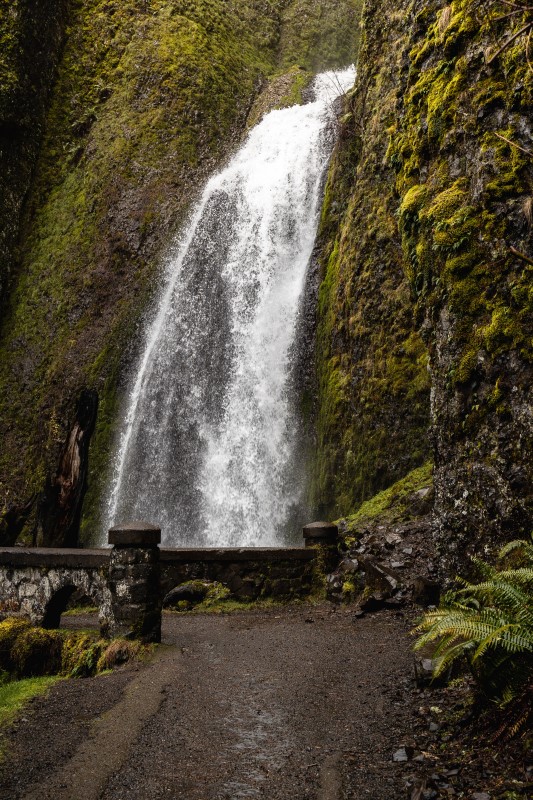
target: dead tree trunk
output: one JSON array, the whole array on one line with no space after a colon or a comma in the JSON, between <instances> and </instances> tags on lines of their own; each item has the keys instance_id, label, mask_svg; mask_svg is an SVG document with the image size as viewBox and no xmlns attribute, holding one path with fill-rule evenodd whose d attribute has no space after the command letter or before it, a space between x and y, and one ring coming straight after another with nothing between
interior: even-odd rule
<instances>
[{"instance_id":1,"label":"dead tree trunk","mask_svg":"<svg viewBox=\"0 0 533 800\"><path fill-rule=\"evenodd\" d=\"M95 427L98 405L98 393L93 390L83 390L80 396L74 422L62 450L57 471L54 477L47 480L39 509L39 537L44 547L76 547L79 543L79 535L82 507L88 481L88 459L90 439Z\"/></svg>"}]
</instances>

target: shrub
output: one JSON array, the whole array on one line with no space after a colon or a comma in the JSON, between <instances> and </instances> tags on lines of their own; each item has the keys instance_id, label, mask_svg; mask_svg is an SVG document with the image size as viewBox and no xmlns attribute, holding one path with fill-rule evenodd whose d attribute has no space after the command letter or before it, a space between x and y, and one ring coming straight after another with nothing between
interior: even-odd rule
<instances>
[{"instance_id":1,"label":"shrub","mask_svg":"<svg viewBox=\"0 0 533 800\"><path fill-rule=\"evenodd\" d=\"M12 672L14 668L12 657L12 650L17 638L23 631L26 631L32 627L29 622L25 620L16 618L9 618L0 623L0 670L8 672Z\"/></svg>"},{"instance_id":2,"label":"shrub","mask_svg":"<svg viewBox=\"0 0 533 800\"><path fill-rule=\"evenodd\" d=\"M478 583L472 583L459 579L461 588L444 594L439 609L426 613L416 631L422 634L416 644L415 650L436 642L434 676L442 675L448 667L459 659L465 658L477 684L484 694L502 707L513 706L518 710L509 726L510 733L515 733L524 726L533 714L533 536L531 541L513 541L500 552L501 568L494 568L481 561L475 561L484 579Z\"/></svg>"},{"instance_id":3,"label":"shrub","mask_svg":"<svg viewBox=\"0 0 533 800\"><path fill-rule=\"evenodd\" d=\"M96 640L88 634L71 634L64 639L62 648L61 661L61 671L69 677L89 677L95 674L97 670L98 661L106 644L100 640Z\"/></svg>"},{"instance_id":4,"label":"shrub","mask_svg":"<svg viewBox=\"0 0 533 800\"><path fill-rule=\"evenodd\" d=\"M39 628L31 627L18 635L11 651L11 656L16 673L20 677L28 677L57 674L61 668L61 655L63 639L59 633Z\"/></svg>"},{"instance_id":5,"label":"shrub","mask_svg":"<svg viewBox=\"0 0 533 800\"><path fill-rule=\"evenodd\" d=\"M129 641L125 639L116 639L111 642L101 654L98 661L97 667L98 671L106 669L110 669L116 666L124 663L133 658L139 653L140 647L139 642L133 641Z\"/></svg>"}]
</instances>

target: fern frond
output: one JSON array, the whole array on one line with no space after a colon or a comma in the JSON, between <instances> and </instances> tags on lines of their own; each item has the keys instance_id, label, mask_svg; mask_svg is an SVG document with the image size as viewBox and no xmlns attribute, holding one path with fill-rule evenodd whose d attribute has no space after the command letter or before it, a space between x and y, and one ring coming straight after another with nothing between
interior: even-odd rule
<instances>
[{"instance_id":1,"label":"fern frond","mask_svg":"<svg viewBox=\"0 0 533 800\"><path fill-rule=\"evenodd\" d=\"M472 561L480 575L486 579L492 578L495 573L496 569L482 560L474 557Z\"/></svg>"},{"instance_id":2,"label":"fern frond","mask_svg":"<svg viewBox=\"0 0 533 800\"><path fill-rule=\"evenodd\" d=\"M521 555L521 565L517 568L495 569L481 561L475 562L484 579L476 584L459 578L457 582L458 588L443 595L439 608L424 615L414 630L419 636L415 649L433 645L434 676L442 675L457 659L466 658L475 680L487 696L499 702L502 707L512 706L527 688L533 685L533 546L526 541L518 541L507 544L500 555L505 558L514 553ZM513 730L517 731L522 724L522 718L513 718ZM533 708L532 691L530 687L528 701Z\"/></svg>"},{"instance_id":3,"label":"fern frond","mask_svg":"<svg viewBox=\"0 0 533 800\"><path fill-rule=\"evenodd\" d=\"M533 533L532 533L529 540L514 540L506 544L499 552L499 559L502 560L506 559L511 553L521 553L524 559L533 564Z\"/></svg>"},{"instance_id":4,"label":"fern frond","mask_svg":"<svg viewBox=\"0 0 533 800\"><path fill-rule=\"evenodd\" d=\"M448 647L443 654L434 659L433 677L439 677L456 661L460 658L468 655L467 651L471 648L471 643L467 642L461 642L451 647Z\"/></svg>"}]
</instances>

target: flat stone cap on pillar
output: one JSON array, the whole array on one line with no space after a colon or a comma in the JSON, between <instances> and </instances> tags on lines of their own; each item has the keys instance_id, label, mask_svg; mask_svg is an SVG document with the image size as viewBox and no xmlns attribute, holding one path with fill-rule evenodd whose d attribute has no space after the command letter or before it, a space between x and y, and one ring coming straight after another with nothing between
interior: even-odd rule
<instances>
[{"instance_id":1,"label":"flat stone cap on pillar","mask_svg":"<svg viewBox=\"0 0 533 800\"><path fill-rule=\"evenodd\" d=\"M338 528L335 524L321 521L317 521L306 525L303 528L303 538L304 536L306 546L310 546L314 544L336 544L338 536Z\"/></svg>"},{"instance_id":2,"label":"flat stone cap on pillar","mask_svg":"<svg viewBox=\"0 0 533 800\"><path fill-rule=\"evenodd\" d=\"M109 544L120 547L154 547L160 544L161 540L161 529L149 523L141 521L136 521L116 526L109 530L108 540Z\"/></svg>"}]
</instances>

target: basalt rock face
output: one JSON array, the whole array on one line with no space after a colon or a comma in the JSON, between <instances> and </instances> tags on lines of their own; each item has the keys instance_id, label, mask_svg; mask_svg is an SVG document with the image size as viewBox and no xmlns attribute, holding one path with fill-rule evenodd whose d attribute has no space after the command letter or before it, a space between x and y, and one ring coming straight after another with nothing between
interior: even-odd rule
<instances>
[{"instance_id":1,"label":"basalt rock face","mask_svg":"<svg viewBox=\"0 0 533 800\"><path fill-rule=\"evenodd\" d=\"M42 137L50 93L61 53L67 17L68 0L3 0L0 4L0 196L2 200L0 204L0 301L4 295L17 258L17 247L23 202L27 194Z\"/></svg>"},{"instance_id":2,"label":"basalt rock face","mask_svg":"<svg viewBox=\"0 0 533 800\"><path fill-rule=\"evenodd\" d=\"M387 156L391 126L396 123L400 110L400 81L412 22L403 6L394 12L385 2L366 2L362 43L355 89L347 98L338 142L330 168L320 229L322 283L319 290L316 363L318 379L318 444L311 499L321 514L334 518L351 513L362 502L396 481L428 459L429 385L426 349L413 316L413 299L405 269L397 222L398 199L394 190L395 172Z\"/></svg>"},{"instance_id":3,"label":"basalt rock face","mask_svg":"<svg viewBox=\"0 0 533 800\"><path fill-rule=\"evenodd\" d=\"M527 25L527 12L506 16L507 6L491 3L480 6L468 0L446 3L401 2L392 9L384 0L366 2L357 91L348 103L344 141L330 177L334 191L326 202L339 204L332 237L337 249L329 254L323 282L318 360L321 383L319 462L326 477L335 474L331 465L341 449L340 478L331 479L330 496L344 512L344 485L352 430L366 431L367 453L359 459L364 469L351 469L360 495L381 478L373 464L384 463L396 470L403 446L403 458L416 459L425 436L424 414L415 415L405 402L411 387L421 387L416 397L421 413L428 396L419 370L400 385L395 412L387 398L377 397L369 414L367 388L385 373L376 370L375 343L382 339L391 358L400 339L416 341L420 358L427 347L431 384L431 442L434 459L435 515L442 569L450 574L468 558L531 529L531 326L532 196L531 123L533 72L527 62L525 34L513 36ZM374 286L372 302L361 295L367 285ZM391 303L403 296L401 309ZM340 164L342 180L334 178Z\"/></svg>"},{"instance_id":4,"label":"basalt rock face","mask_svg":"<svg viewBox=\"0 0 533 800\"><path fill-rule=\"evenodd\" d=\"M267 0L89 0L19 3L1 3L0 42L10 35L11 23L24 18L22 6L50 12L42 27L39 52L35 53L32 36L20 33L13 51L28 73L28 81L19 81L1 109L9 126L24 109L34 109L34 117L23 117L27 129L37 116L46 130L36 160L38 136L10 157L13 168L5 177L13 202L2 214L14 221L26 193L15 271L0 312L0 508L20 508L58 472L62 446L74 420L76 402L84 388L99 392L99 414L91 448L89 487L82 529L90 533L109 459L109 452L125 375L138 343L139 323L149 304L173 240L206 178L228 157L243 135L249 111L267 77L296 68L296 73L344 64L355 51L359 0ZM13 258L18 224L3 226L9 235L3 244L8 260ZM68 27L63 49L61 35L68 10ZM31 165L36 163L29 192ZM22 539L34 525L29 521Z\"/></svg>"}]
</instances>

